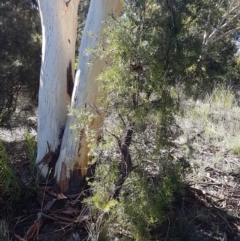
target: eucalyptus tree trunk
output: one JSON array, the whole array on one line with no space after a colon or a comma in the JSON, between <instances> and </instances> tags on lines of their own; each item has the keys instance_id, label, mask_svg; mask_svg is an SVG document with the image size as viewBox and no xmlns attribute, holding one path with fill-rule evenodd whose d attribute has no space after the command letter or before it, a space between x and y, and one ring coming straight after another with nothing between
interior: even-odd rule
<instances>
[{"instance_id":1,"label":"eucalyptus tree trunk","mask_svg":"<svg viewBox=\"0 0 240 241\"><path fill-rule=\"evenodd\" d=\"M88 136L88 130L95 132L95 138L97 139L100 134L100 128L103 123L103 115L98 112L98 105L97 101L98 97L98 87L96 79L106 65L106 59L96 59L90 54L86 54L86 49L92 48L96 48L101 37L101 32L105 25L104 21L108 17L108 13L114 14L117 18L121 11L121 7L120 0L92 0L90 6L79 50L79 61L71 103L71 109L80 110L83 112L93 112L94 116L90 124L87 128L80 129L77 138L76 135L76 131L71 128L74 123L74 116L69 115L66 124L60 151L60 155L55 168L55 176L61 191L66 191L69 186L69 180L74 171L80 175L85 176L89 159Z\"/></svg>"},{"instance_id":2,"label":"eucalyptus tree trunk","mask_svg":"<svg viewBox=\"0 0 240 241\"><path fill-rule=\"evenodd\" d=\"M89 156L89 150L87 140L87 132L85 127L79 130L79 134L76 139L76 133L70 128L74 122L74 116L68 114L68 104L73 109L85 112L90 110L92 106L97 107L98 89L96 79L103 69L105 65L105 60L94 59L92 55L86 55L86 49L97 47L105 21L109 12L117 16L121 13L121 7L120 0L92 0L90 6L79 50L79 61L75 81L74 80L75 45L77 28L77 13L79 0L39 0L39 4L42 26L43 43L42 46L42 61L40 77L39 102L38 111L38 153L36 162L40 165L40 170L45 177L49 171L49 164L52 160L54 156L59 156L55 166L55 177L59 187L59 190L63 192L68 190L70 177L75 170L78 176L86 174ZM88 128L92 130L99 130L103 122L102 114L94 116ZM100 134L96 132L96 138ZM88 66L91 61L91 67Z\"/></svg>"},{"instance_id":3,"label":"eucalyptus tree trunk","mask_svg":"<svg viewBox=\"0 0 240 241\"><path fill-rule=\"evenodd\" d=\"M36 162L39 163L47 153L54 153L60 144L59 136L61 132L62 127L65 126L67 118L67 107L70 102L71 88L73 85L75 54L75 45L77 29L77 13L79 0L71 0L66 2L65 0L39 0L39 5L42 27L42 58L40 78L38 117L38 153ZM40 167L42 174L46 176L48 170L46 165L41 164Z\"/></svg>"}]
</instances>

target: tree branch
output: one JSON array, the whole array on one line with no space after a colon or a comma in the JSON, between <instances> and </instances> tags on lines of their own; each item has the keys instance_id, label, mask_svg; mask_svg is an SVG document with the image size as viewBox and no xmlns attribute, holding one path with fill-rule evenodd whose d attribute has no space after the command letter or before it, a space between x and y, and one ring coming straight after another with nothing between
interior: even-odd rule
<instances>
[{"instance_id":1,"label":"tree branch","mask_svg":"<svg viewBox=\"0 0 240 241\"><path fill-rule=\"evenodd\" d=\"M212 41L212 43L213 43L228 35L236 31L236 30L240 30L240 27L236 27L238 28L235 28L224 33L217 38Z\"/></svg>"},{"instance_id":2,"label":"tree branch","mask_svg":"<svg viewBox=\"0 0 240 241\"><path fill-rule=\"evenodd\" d=\"M222 19L227 19L229 15L240 7L240 4L237 5L231 9L225 14L223 15Z\"/></svg>"},{"instance_id":3,"label":"tree branch","mask_svg":"<svg viewBox=\"0 0 240 241\"><path fill-rule=\"evenodd\" d=\"M127 131L124 142L119 145L121 153L123 158L119 165L119 179L116 184L116 188L112 197L115 199L119 196L121 189L125 181L129 175L132 170L132 161L131 156L129 151L129 147L131 143L133 131L130 127Z\"/></svg>"},{"instance_id":4,"label":"tree branch","mask_svg":"<svg viewBox=\"0 0 240 241\"><path fill-rule=\"evenodd\" d=\"M240 15L240 12L237 12L234 16L229 19L228 19L230 15L231 14L239 8L240 8L240 4L237 5L229 10L228 11L227 13L223 15L221 20L218 25L209 35L206 41L205 40L205 45L206 45L210 42L216 42L214 41L218 40L224 36L225 36L232 32L236 30L237 29L231 30L223 34L221 35L223 36L216 38L218 39L212 40L211 40L217 33L221 31L226 27ZM233 4L232 2L229 6Z\"/></svg>"}]
</instances>

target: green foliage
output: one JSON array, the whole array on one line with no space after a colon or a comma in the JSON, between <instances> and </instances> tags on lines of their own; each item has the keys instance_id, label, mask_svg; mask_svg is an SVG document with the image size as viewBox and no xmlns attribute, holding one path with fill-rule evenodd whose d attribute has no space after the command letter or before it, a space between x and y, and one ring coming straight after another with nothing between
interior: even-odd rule
<instances>
[{"instance_id":1,"label":"green foliage","mask_svg":"<svg viewBox=\"0 0 240 241\"><path fill-rule=\"evenodd\" d=\"M126 240L149 240L151 230L162 224L162 222L166 220L168 211L174 198L176 193L183 191L184 184L181 182L184 172L182 165L179 161L174 162L171 156L166 157L152 164L146 165L142 159L142 167L140 165L133 170L125 183L118 200L111 199L116 182L118 178L118 167L117 169L118 160L108 158L107 160L98 162L96 170L94 183L90 183L93 192L93 196L86 201L90 208L92 214L96 220L104 213L108 214L107 226L108 228L107 232L110 237L116 237L124 229L128 235L125 236ZM106 148L102 150L106 153L110 150ZM110 152L114 157L114 153Z\"/></svg>"},{"instance_id":2,"label":"green foliage","mask_svg":"<svg viewBox=\"0 0 240 241\"><path fill-rule=\"evenodd\" d=\"M122 201L123 205L123 215L117 218L121 221L125 220L125 223L129 225L124 227L129 230L133 234L134 240L148 240L150 237L150 230L160 226L167 217L167 211L171 204L177 191L183 186L180 182L180 176L177 177L177 170L167 170L168 174L167 175L161 174L157 177L146 179L142 174L130 179L131 184L128 184L127 190L130 194L125 196ZM175 176L170 176L172 172Z\"/></svg>"},{"instance_id":3,"label":"green foliage","mask_svg":"<svg viewBox=\"0 0 240 241\"><path fill-rule=\"evenodd\" d=\"M231 35L228 31L236 27L238 23L233 20L227 23L223 32L218 29L214 33L214 26L218 26L230 7L227 1L215 2L191 0L183 1L150 1L124 1L123 15L117 19L110 15L103 33L99 48L87 51L106 62L106 68L98 78L100 98L98 108L106 110L102 140L90 150L96 161L94 181L89 183L93 194L87 201L95 220L107 213L108 219L105 225L112 240L120 233L128 240L150 240L153 230L167 219L167 211L174 199L176 192L181 191L184 185L182 181L187 167L190 150L181 158L174 154L176 138L180 136L181 130L176 123L176 115L182 112L177 86L180 86L184 95L189 94L196 98L211 91L216 83L226 82L237 62L234 55L236 51L235 47L231 40ZM211 102L215 104L223 101L226 109L232 108L234 104L234 99L230 92L220 89L213 93ZM112 200L123 174L120 168L126 164L122 147L125 146L131 159L132 168L125 178L118 197ZM127 146L126 137L129 129L132 129L131 143ZM205 115L206 110L202 108L200 113L197 109L195 114L207 119ZM228 14L230 20L234 11ZM235 74L235 78L240 75Z\"/></svg>"},{"instance_id":4,"label":"green foliage","mask_svg":"<svg viewBox=\"0 0 240 241\"><path fill-rule=\"evenodd\" d=\"M36 180L35 173L35 162L37 154L37 143L34 136L33 138L28 131L25 135L24 147L26 154L27 159L28 157L29 162L29 166L31 178L31 181Z\"/></svg>"},{"instance_id":5,"label":"green foliage","mask_svg":"<svg viewBox=\"0 0 240 241\"><path fill-rule=\"evenodd\" d=\"M75 135L75 138L79 138L80 135L83 130L87 131L89 134L88 129L89 125L91 122L94 116L91 111L80 109L81 110L74 109L70 108L72 109L69 109L69 115L73 116L74 122L71 127L74 131Z\"/></svg>"},{"instance_id":6,"label":"green foliage","mask_svg":"<svg viewBox=\"0 0 240 241\"><path fill-rule=\"evenodd\" d=\"M16 175L9 165L8 161L8 157L2 141L0 141L0 200L2 199L4 195L11 194L9 195L13 198L18 198L19 196L20 189L19 187L19 183Z\"/></svg>"},{"instance_id":7,"label":"green foliage","mask_svg":"<svg viewBox=\"0 0 240 241\"><path fill-rule=\"evenodd\" d=\"M91 185L93 196L88 199L88 203L96 220L104 213L108 213L109 219L106 225L110 236L117 236L123 229L132 235L125 235L127 239L140 240L149 240L153 229L160 225L166 218L168 209L171 205L176 192L182 190L183 184L182 179L186 171L184 167L187 162L187 157L177 158L170 153L175 148L173 140L179 136L179 129L175 122L175 116L179 111L179 98L178 93L173 91L176 85L182 86L183 92L197 97L206 90L210 90L214 84L225 80L230 71L229 66L233 66L235 49L231 41L222 40L221 33L216 33L214 37L211 37L212 26L227 12L227 5L217 3L220 11L209 11L214 6L204 1L187 0L189 1L125 1L123 16L117 19L110 15L102 36L102 42L96 50L89 50L89 54L93 54L98 58L103 59L107 65L105 69L98 78L100 98L100 102L106 111L102 142L91 151L97 161L95 179ZM119 197L112 204L112 199L122 174L120 168L124 161L120 143L126 146L125 140L128 129L132 130L131 144L128 151L131 158L133 168L123 184ZM224 95L226 107L231 108L232 101L231 96L223 93L215 93L214 101L219 101ZM208 39L203 41L204 32ZM209 21L205 23L205 17L209 17Z\"/></svg>"},{"instance_id":8,"label":"green foliage","mask_svg":"<svg viewBox=\"0 0 240 241\"><path fill-rule=\"evenodd\" d=\"M27 198L34 192L36 191L37 181L38 180L36 176L35 168L35 164L36 152L37 144L35 138L28 133L26 133L25 136L24 147L24 151L26 156L29 161L29 166L20 171L21 178L26 179L27 181L27 186L20 188L19 178L18 177L15 170L9 164L8 156L2 141L0 141L0 201L2 201L6 196L13 200L19 199L22 194L25 194L21 197Z\"/></svg>"},{"instance_id":9,"label":"green foliage","mask_svg":"<svg viewBox=\"0 0 240 241\"><path fill-rule=\"evenodd\" d=\"M231 77L232 69L237 66L234 54L236 50L234 45L231 40L231 35L228 34L224 42L221 38L217 41L210 40L211 33L208 33L209 41L206 43L203 42L204 31L211 31L215 23L226 13L228 4L227 3L217 4L219 11L209 14L209 10L214 6L208 2L202 2L190 0L186 2L178 1L171 2L171 9L166 2L152 1L137 1L136 5L130 1L125 1L124 16L117 20L108 21L107 26L103 33L103 43L95 53L99 58L109 57L111 58L105 71L99 76L100 86L100 93L103 93L102 100L107 104L109 108L117 108L120 114L125 117L131 114L131 122L137 122L140 116L144 116L154 111L161 115L163 122L171 120L171 115L178 107L177 103L178 99L171 96L170 90L171 86L182 85L188 93L192 94L196 97L200 95L203 91L211 90L215 83L225 81ZM207 24L202 19L207 16L211 19ZM237 23L233 27L230 23L226 28L236 27Z\"/></svg>"}]
</instances>

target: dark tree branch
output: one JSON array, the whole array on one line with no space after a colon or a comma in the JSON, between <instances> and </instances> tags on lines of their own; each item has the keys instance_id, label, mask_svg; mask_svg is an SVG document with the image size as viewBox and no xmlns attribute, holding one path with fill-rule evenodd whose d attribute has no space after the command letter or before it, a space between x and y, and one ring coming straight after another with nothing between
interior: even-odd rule
<instances>
[{"instance_id":1,"label":"dark tree branch","mask_svg":"<svg viewBox=\"0 0 240 241\"><path fill-rule=\"evenodd\" d=\"M129 151L129 147L131 143L133 131L131 128L129 128L126 135L123 143L119 142L118 142L120 150L122 155L122 159L119 165L119 179L116 184L116 188L112 197L114 199L118 198L119 195L122 187L125 181L129 175L132 170L132 161L131 156Z\"/></svg>"}]
</instances>

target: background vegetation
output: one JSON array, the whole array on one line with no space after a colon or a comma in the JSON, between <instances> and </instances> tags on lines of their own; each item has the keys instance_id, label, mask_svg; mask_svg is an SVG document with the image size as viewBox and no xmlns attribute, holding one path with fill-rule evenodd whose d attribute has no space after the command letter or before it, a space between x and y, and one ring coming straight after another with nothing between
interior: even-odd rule
<instances>
[{"instance_id":1,"label":"background vegetation","mask_svg":"<svg viewBox=\"0 0 240 241\"><path fill-rule=\"evenodd\" d=\"M0 122L2 126L9 121L9 117L16 108L17 103L17 99L20 93L25 96L27 96L36 103L37 99L40 66L41 60L41 24L37 8L31 1L27 0L10 0L0 2L0 44L1 48L0 53L0 82L1 86L0 93Z\"/></svg>"},{"instance_id":2,"label":"background vegetation","mask_svg":"<svg viewBox=\"0 0 240 241\"><path fill-rule=\"evenodd\" d=\"M87 50L98 58L110 57L106 68L97 79L100 92L98 112L104 112L105 117L101 140L94 142L94 133L88 132L88 139L90 148L92 175L86 179L87 184L84 190L85 199L64 206L81 204L81 215L71 216L73 223L71 230L77 231L80 218L88 216L83 228L88 233L84 240L221 240L239 240L239 210L237 198L239 188L239 156L240 152L239 137L239 65L238 48L239 14L240 2L236 0L211 1L205 0L169 1L147 0L125 1L122 16L117 20L110 14L97 49ZM0 104L2 125L14 110L18 92L35 99L37 91L40 57L40 28L37 5L25 0L17 1L11 0L0 4L0 39L1 43L0 78L3 93ZM29 134L26 134L24 148L29 170L25 176L13 171L11 165L15 163L9 159L2 142L0 148L0 193L4 200L17 194L16 190L31 190L25 196L41 200L41 211L44 199L39 199L41 184L37 184L34 179L35 171L33 165L36 144ZM79 22L84 22L89 4L88 0L79 5ZM88 113L77 113L78 118L88 120L80 124L86 126L92 117L91 108ZM0 238L9 236L0 226ZM79 24L79 36L84 25ZM0 225L6 228L5 218ZM44 183L45 197L48 183ZM19 191L18 198L23 194ZM66 215L66 209L61 215Z\"/></svg>"}]
</instances>

